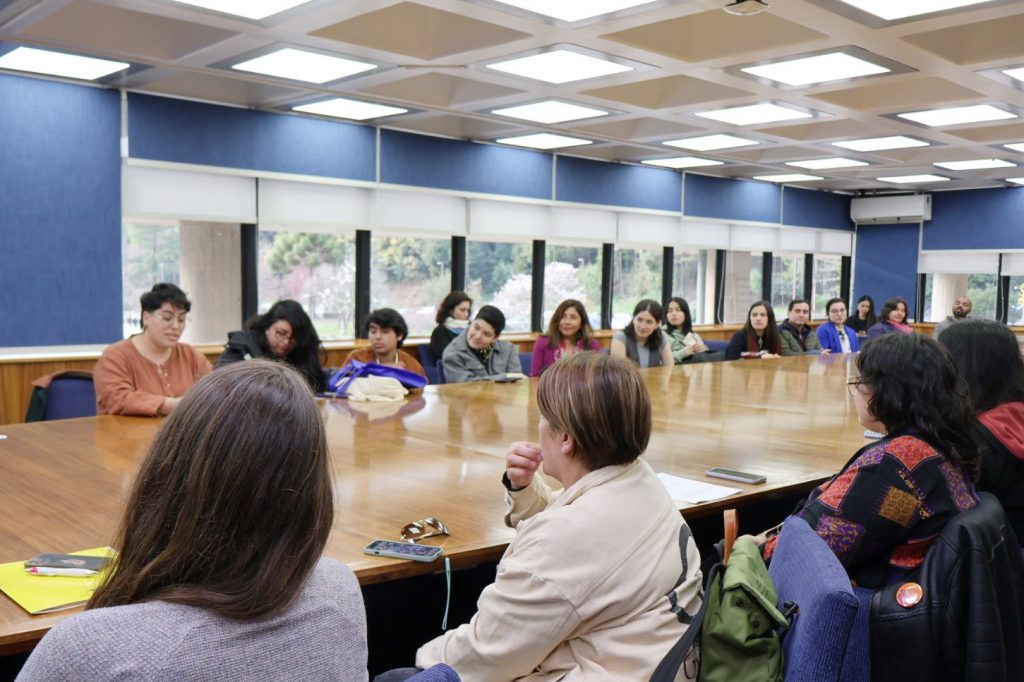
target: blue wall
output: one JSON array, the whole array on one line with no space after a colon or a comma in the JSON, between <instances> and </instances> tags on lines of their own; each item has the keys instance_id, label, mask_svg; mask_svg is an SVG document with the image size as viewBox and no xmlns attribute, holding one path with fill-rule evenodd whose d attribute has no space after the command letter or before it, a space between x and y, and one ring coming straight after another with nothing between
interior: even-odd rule
<instances>
[{"instance_id":1,"label":"blue wall","mask_svg":"<svg viewBox=\"0 0 1024 682\"><path fill-rule=\"evenodd\" d=\"M572 157L558 156L557 165L556 199L563 201L674 211L681 211L682 189L681 174L675 171L650 167L609 163Z\"/></svg>"},{"instance_id":2,"label":"blue wall","mask_svg":"<svg viewBox=\"0 0 1024 682\"><path fill-rule=\"evenodd\" d=\"M923 246L924 250L939 249L984 249L995 250L1024 249L1024 187L942 192L932 193L932 220L925 223Z\"/></svg>"},{"instance_id":3,"label":"blue wall","mask_svg":"<svg viewBox=\"0 0 1024 682\"><path fill-rule=\"evenodd\" d=\"M853 231L855 226L850 217L851 196L847 195L784 186L782 196L782 222L787 225Z\"/></svg>"},{"instance_id":4,"label":"blue wall","mask_svg":"<svg viewBox=\"0 0 1024 682\"><path fill-rule=\"evenodd\" d=\"M129 94L128 119L130 157L173 162L370 181L374 180L376 171L376 130L370 127L289 115L275 114L152 96Z\"/></svg>"},{"instance_id":5,"label":"blue wall","mask_svg":"<svg viewBox=\"0 0 1024 682\"><path fill-rule=\"evenodd\" d=\"M548 154L527 150L438 138L386 130L381 130L381 182L469 192L493 193L542 199L551 199L552 157Z\"/></svg>"},{"instance_id":6,"label":"blue wall","mask_svg":"<svg viewBox=\"0 0 1024 682\"><path fill-rule=\"evenodd\" d=\"M857 238L855 268L851 307L860 296L866 294L874 298L876 315L885 300L894 296L901 296L907 300L911 318L920 319L914 311L916 304L918 250L920 224L864 225L857 227Z\"/></svg>"},{"instance_id":7,"label":"blue wall","mask_svg":"<svg viewBox=\"0 0 1024 682\"><path fill-rule=\"evenodd\" d=\"M684 213L688 216L778 223L781 219L781 188L777 185L765 182L738 180L698 175L687 173L685 177L684 192Z\"/></svg>"},{"instance_id":8,"label":"blue wall","mask_svg":"<svg viewBox=\"0 0 1024 682\"><path fill-rule=\"evenodd\" d=\"M38 80L0 75L0 289L3 293L3 323L0 327L0 346L16 346L106 343L121 337L121 225L119 135L120 102L118 92Z\"/></svg>"}]
</instances>

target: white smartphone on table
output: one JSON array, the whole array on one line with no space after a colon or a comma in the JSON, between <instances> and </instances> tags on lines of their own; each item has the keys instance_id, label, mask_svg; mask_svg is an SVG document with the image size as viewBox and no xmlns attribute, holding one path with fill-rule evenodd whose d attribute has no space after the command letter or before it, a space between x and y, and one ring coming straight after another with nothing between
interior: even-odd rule
<instances>
[{"instance_id":1,"label":"white smartphone on table","mask_svg":"<svg viewBox=\"0 0 1024 682\"><path fill-rule=\"evenodd\" d=\"M760 484L766 482L766 476L723 468L716 467L706 470L705 474L708 476L725 479L750 484Z\"/></svg>"},{"instance_id":2,"label":"white smartphone on table","mask_svg":"<svg viewBox=\"0 0 1024 682\"><path fill-rule=\"evenodd\" d=\"M432 562L444 554L443 548L434 546L384 540L376 540L367 545L363 550L365 554L424 562Z\"/></svg>"}]
</instances>

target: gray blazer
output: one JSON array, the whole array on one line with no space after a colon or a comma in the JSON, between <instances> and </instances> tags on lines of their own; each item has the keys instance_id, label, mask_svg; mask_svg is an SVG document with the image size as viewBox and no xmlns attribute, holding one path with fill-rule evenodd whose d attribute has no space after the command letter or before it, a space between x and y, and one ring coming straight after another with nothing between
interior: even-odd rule
<instances>
[{"instance_id":1,"label":"gray blazer","mask_svg":"<svg viewBox=\"0 0 1024 682\"><path fill-rule=\"evenodd\" d=\"M492 344L492 352L486 364L469 348L466 333L461 333L447 347L443 354L443 365L446 383L459 383L477 381L502 380L510 372L523 373L517 348L513 344L497 339Z\"/></svg>"}]
</instances>

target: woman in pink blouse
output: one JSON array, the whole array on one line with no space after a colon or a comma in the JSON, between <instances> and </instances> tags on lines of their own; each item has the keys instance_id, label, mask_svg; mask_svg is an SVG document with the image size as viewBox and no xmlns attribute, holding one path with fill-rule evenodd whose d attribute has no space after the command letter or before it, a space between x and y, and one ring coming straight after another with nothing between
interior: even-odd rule
<instances>
[{"instance_id":1,"label":"woman in pink blouse","mask_svg":"<svg viewBox=\"0 0 1024 682\"><path fill-rule=\"evenodd\" d=\"M549 366L562 357L572 356L583 350L601 350L600 343L596 340L584 305L576 299L568 299L559 304L551 317L546 334L538 337L532 355L531 376L538 377Z\"/></svg>"}]
</instances>

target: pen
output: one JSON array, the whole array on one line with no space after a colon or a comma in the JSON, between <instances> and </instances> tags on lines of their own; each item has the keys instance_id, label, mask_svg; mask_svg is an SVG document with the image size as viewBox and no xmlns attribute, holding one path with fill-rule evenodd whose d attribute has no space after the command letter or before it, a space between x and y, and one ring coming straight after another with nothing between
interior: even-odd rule
<instances>
[{"instance_id":1,"label":"pen","mask_svg":"<svg viewBox=\"0 0 1024 682\"><path fill-rule=\"evenodd\" d=\"M87 569L75 568L59 568L33 567L25 570L29 573L39 576L53 576L76 577L88 577L97 575L97 571Z\"/></svg>"}]
</instances>

